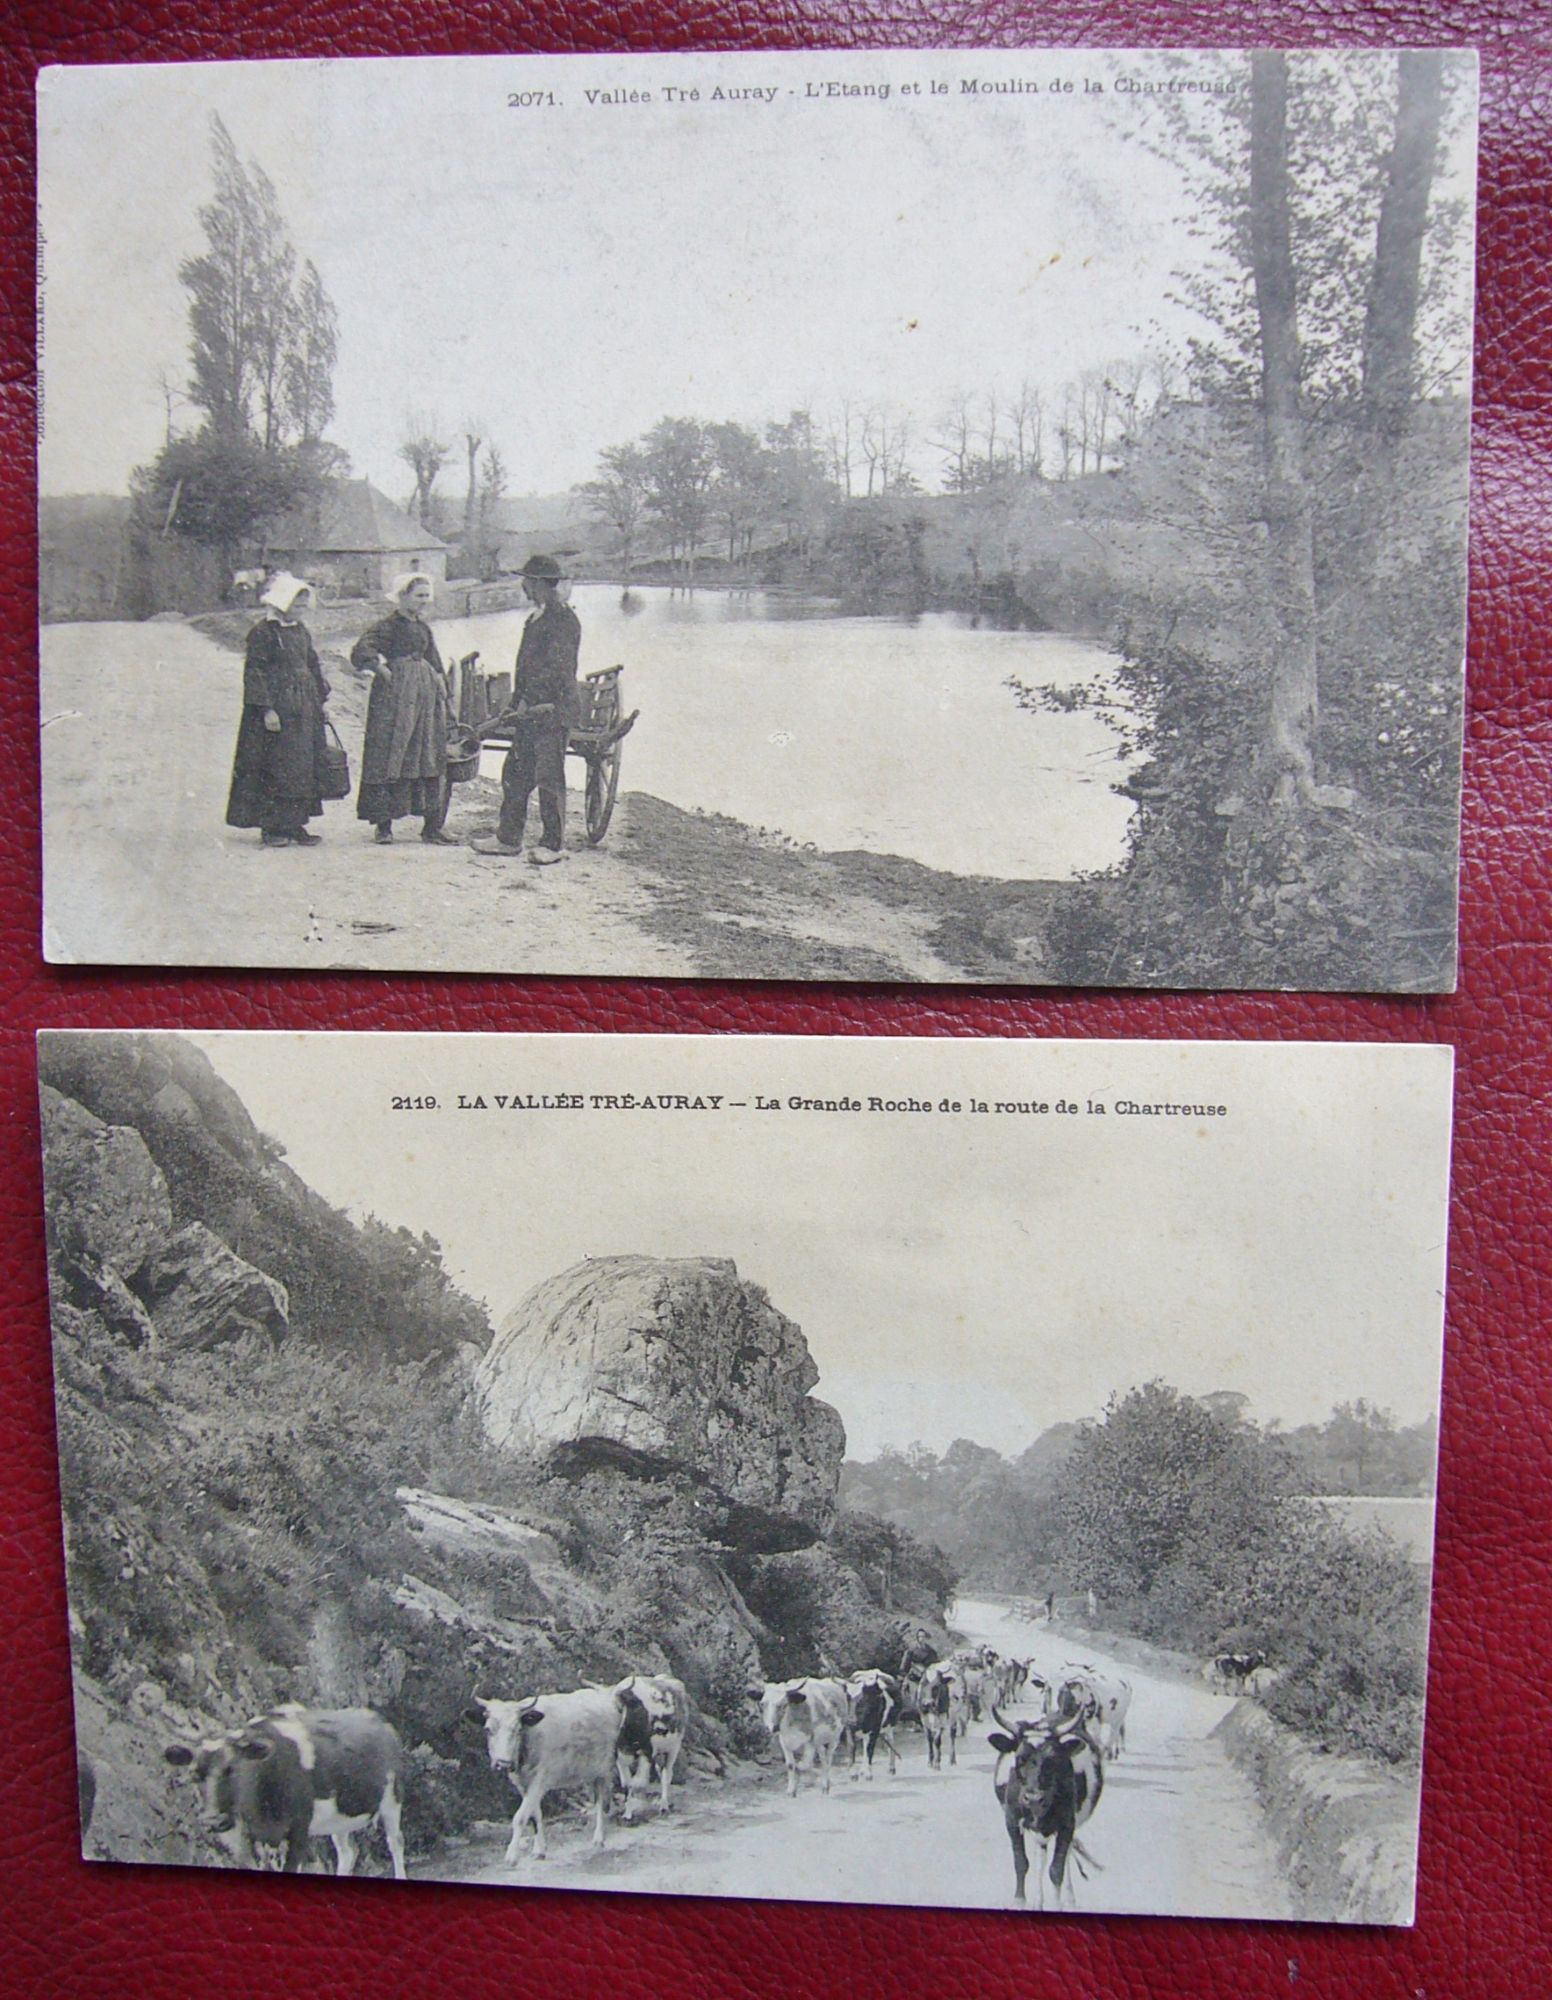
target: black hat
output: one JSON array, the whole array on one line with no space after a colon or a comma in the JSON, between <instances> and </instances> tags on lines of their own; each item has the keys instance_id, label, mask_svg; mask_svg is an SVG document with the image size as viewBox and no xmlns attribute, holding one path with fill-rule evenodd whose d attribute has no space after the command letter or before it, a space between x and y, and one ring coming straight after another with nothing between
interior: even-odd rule
<instances>
[{"instance_id":1,"label":"black hat","mask_svg":"<svg viewBox=\"0 0 1552 2000\"><path fill-rule=\"evenodd\" d=\"M531 554L525 562L519 574L526 579L560 582L563 573L559 564L554 557L542 554Z\"/></svg>"}]
</instances>

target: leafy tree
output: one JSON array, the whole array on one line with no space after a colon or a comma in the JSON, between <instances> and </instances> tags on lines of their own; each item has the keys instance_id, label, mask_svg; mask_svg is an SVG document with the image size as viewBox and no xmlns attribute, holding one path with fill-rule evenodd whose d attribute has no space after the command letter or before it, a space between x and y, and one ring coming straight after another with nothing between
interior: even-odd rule
<instances>
[{"instance_id":1,"label":"leafy tree","mask_svg":"<svg viewBox=\"0 0 1552 2000\"><path fill-rule=\"evenodd\" d=\"M596 518L612 528L619 539L623 582L629 583L636 540L647 498L648 482L645 458L640 445L628 444L608 447L600 453L598 475L576 489Z\"/></svg>"},{"instance_id":2,"label":"leafy tree","mask_svg":"<svg viewBox=\"0 0 1552 2000\"><path fill-rule=\"evenodd\" d=\"M148 467L138 469L131 482L141 532L164 537L174 533L218 553L229 568L242 545L255 536L266 521L311 497L317 491L318 469L301 452L271 452L249 436L221 434L211 425L191 435L174 438Z\"/></svg>"},{"instance_id":3,"label":"leafy tree","mask_svg":"<svg viewBox=\"0 0 1552 2000\"><path fill-rule=\"evenodd\" d=\"M258 296L261 280L255 248L258 232L252 186L223 120L213 115L211 127L215 189L212 200L198 211L207 242L204 253L181 264L179 277L190 293L191 359L189 398L204 411L215 435L225 438L245 437L251 426L251 408L257 370L257 325L262 311Z\"/></svg>"},{"instance_id":4,"label":"leafy tree","mask_svg":"<svg viewBox=\"0 0 1552 2000\"><path fill-rule=\"evenodd\" d=\"M726 422L708 425L707 434L714 462L711 502L725 524L729 567L748 560L767 495L769 463L759 436L742 424Z\"/></svg>"},{"instance_id":5,"label":"leafy tree","mask_svg":"<svg viewBox=\"0 0 1552 2000\"><path fill-rule=\"evenodd\" d=\"M1282 1512L1278 1535L1246 1568L1234 1608L1247 1642L1272 1652L1281 1675L1264 1700L1275 1717L1327 1747L1374 1756L1392 1764L1416 1763L1420 1748L1426 1663L1427 1574L1378 1534L1354 1535L1317 1511L1290 1506Z\"/></svg>"},{"instance_id":6,"label":"leafy tree","mask_svg":"<svg viewBox=\"0 0 1552 2000\"><path fill-rule=\"evenodd\" d=\"M287 419L304 446L320 440L334 415L333 374L338 356L338 315L315 266L310 259L303 266L292 322L293 337L285 369L285 408Z\"/></svg>"},{"instance_id":7,"label":"leafy tree","mask_svg":"<svg viewBox=\"0 0 1552 2000\"><path fill-rule=\"evenodd\" d=\"M147 579L148 609L155 608L160 587L152 584L154 548L184 544L183 565L207 573L213 554L226 572L272 517L316 495L323 480L344 468L344 455L322 436L333 412L332 379L337 353L337 317L314 264L306 263L298 286L297 261L272 180L256 162L243 162L223 121L211 118L213 191L198 213L206 247L179 267L189 298L190 357L186 389L164 369L158 379L167 413L164 450L132 476L137 557ZM202 412L203 422L193 435L175 436L171 420L175 396Z\"/></svg>"},{"instance_id":8,"label":"leafy tree","mask_svg":"<svg viewBox=\"0 0 1552 2000\"><path fill-rule=\"evenodd\" d=\"M1115 882L1067 899L1050 942L1072 975L1322 985L1366 975L1432 985L1452 954L1465 402L1437 369L1459 286L1464 232L1436 186L1454 73L1433 58L1339 64L1319 54L1224 57L1246 87L1207 113L1186 97L1159 105L1158 146L1188 173L1211 247L1182 285L1208 329L1192 346L1188 400L1173 393L1130 430L1125 490L1110 518L1112 628L1125 650L1113 709L1140 760L1125 788L1139 803L1128 863Z\"/></svg>"},{"instance_id":9,"label":"leafy tree","mask_svg":"<svg viewBox=\"0 0 1552 2000\"><path fill-rule=\"evenodd\" d=\"M764 438L766 456L762 498L770 519L781 528L784 549L806 557L836 498L812 417L807 409L792 410L787 419L766 424Z\"/></svg>"},{"instance_id":10,"label":"leafy tree","mask_svg":"<svg viewBox=\"0 0 1552 2000\"><path fill-rule=\"evenodd\" d=\"M254 270L252 328L254 372L259 434L266 451L275 451L283 442L288 368L293 352L297 330L297 305L293 293L297 255L287 236L273 183L261 167L253 163L248 170L251 227L250 249Z\"/></svg>"},{"instance_id":11,"label":"leafy tree","mask_svg":"<svg viewBox=\"0 0 1552 2000\"><path fill-rule=\"evenodd\" d=\"M706 426L691 418L663 418L645 437L640 445L646 509L657 517L666 532L671 559L678 559L685 582L693 585L696 549L703 538L710 508L710 492L715 472L714 450Z\"/></svg>"},{"instance_id":12,"label":"leafy tree","mask_svg":"<svg viewBox=\"0 0 1552 2000\"><path fill-rule=\"evenodd\" d=\"M1153 1381L1107 1403L1103 1422L1084 1431L1065 1468L1061 1487L1066 1568L1074 1580L1095 1588L1103 1598L1145 1598L1170 1569L1182 1564L1210 1560L1215 1550L1256 1541L1271 1532L1276 1505L1286 1489L1287 1465L1280 1452L1160 1381Z\"/></svg>"}]
</instances>

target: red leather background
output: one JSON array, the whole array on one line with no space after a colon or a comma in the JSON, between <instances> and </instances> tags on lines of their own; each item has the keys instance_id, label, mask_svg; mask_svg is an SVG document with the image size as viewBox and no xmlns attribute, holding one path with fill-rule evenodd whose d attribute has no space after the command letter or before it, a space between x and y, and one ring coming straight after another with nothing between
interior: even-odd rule
<instances>
[{"instance_id":1,"label":"red leather background","mask_svg":"<svg viewBox=\"0 0 1552 2000\"><path fill-rule=\"evenodd\" d=\"M1551 1819L1552 1397L1542 1320L1551 1233L1547 1100L1552 1088L1548 822L1552 743L1552 11L1543 0L1295 0L1281 6L1160 0L1125 17L1083 0L931 8L905 0L741 0L695 9L682 0L576 0L564 10L401 0L398 5L242 5L239 0L9 0L0 54L0 664L10 726L0 745L0 1210L11 1230L0 1272L0 1691L0 1989L39 1995L146 1997L221 1987L239 1996L324 1989L381 1996L649 1994L814 1996L854 1992L1112 2000L1309 1994L1322 2000L1552 1993L1547 1859ZM520 980L123 974L46 969L39 954L32 436L32 78L39 63L256 56L678 47L1083 44L1476 44L1484 67L1461 992L1452 999L1081 994ZM1460 1050L1451 1279L1419 1920L1412 1932L1084 1918L1047 1923L1007 1916L356 1884L83 1865L77 1858L69 1688L43 1273L31 1034L43 1025L1304 1037L1451 1041Z\"/></svg>"}]
</instances>

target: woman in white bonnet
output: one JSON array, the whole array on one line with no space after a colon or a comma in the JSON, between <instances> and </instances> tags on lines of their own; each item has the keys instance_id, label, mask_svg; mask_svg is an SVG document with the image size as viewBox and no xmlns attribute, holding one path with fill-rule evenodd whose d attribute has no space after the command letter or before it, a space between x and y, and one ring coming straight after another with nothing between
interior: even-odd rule
<instances>
[{"instance_id":1,"label":"woman in white bonnet","mask_svg":"<svg viewBox=\"0 0 1552 2000\"><path fill-rule=\"evenodd\" d=\"M249 632L245 653L243 706L226 817L228 826L259 829L264 847L315 846L321 837L307 830L306 822L323 811L325 731L324 708L331 692L301 613L314 600L310 585L285 571L273 577L259 601L267 613Z\"/></svg>"},{"instance_id":2,"label":"woman in white bonnet","mask_svg":"<svg viewBox=\"0 0 1552 2000\"><path fill-rule=\"evenodd\" d=\"M364 739L357 816L373 824L378 844L391 844L395 819L416 813L422 818L421 839L432 844L455 845L442 828L447 806L446 761L450 719L449 690L436 642L424 617L435 593L431 579L418 571L396 577L391 593L396 609L365 632L351 651L352 664L372 677Z\"/></svg>"}]
</instances>

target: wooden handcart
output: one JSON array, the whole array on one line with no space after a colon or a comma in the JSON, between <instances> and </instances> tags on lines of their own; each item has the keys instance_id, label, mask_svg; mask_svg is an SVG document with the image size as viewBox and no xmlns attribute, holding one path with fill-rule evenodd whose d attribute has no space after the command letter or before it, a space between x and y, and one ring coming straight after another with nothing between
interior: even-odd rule
<instances>
[{"instance_id":1,"label":"wooden handcart","mask_svg":"<svg viewBox=\"0 0 1552 2000\"><path fill-rule=\"evenodd\" d=\"M618 794L623 741L639 716L639 709L624 715L621 686L622 664L587 673L580 681L580 713L568 737L568 753L585 761L584 789L586 838L590 845L599 845L607 830ZM511 677L506 674L485 675L478 670L478 654L472 654L457 662L454 704L467 741L474 738L472 767L465 762L460 775L471 776L477 772L479 745L506 747L512 742L511 729L501 724L510 699Z\"/></svg>"}]
</instances>

